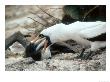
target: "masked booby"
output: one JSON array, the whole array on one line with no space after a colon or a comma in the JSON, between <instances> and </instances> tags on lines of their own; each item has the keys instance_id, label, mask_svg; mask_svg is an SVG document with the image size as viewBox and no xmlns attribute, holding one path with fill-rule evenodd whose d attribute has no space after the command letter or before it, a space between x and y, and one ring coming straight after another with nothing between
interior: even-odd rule
<instances>
[{"instance_id":1,"label":"masked booby","mask_svg":"<svg viewBox=\"0 0 110 82\"><path fill-rule=\"evenodd\" d=\"M83 49L79 57L83 57L83 54L86 48L89 47L90 47L90 53L83 59L88 59L92 52L96 51L98 49L106 46L106 22L99 21L93 22L82 22L78 21L71 24L67 25L66 25L62 23L54 25L50 27L45 29L42 31L41 32L35 39L31 41L31 44L37 44L37 45L34 51L35 51L37 54L42 47L43 51L42 53L44 53L43 55L47 54L48 52L49 56L47 57L51 57L50 46L50 45L54 44L58 42L63 42L68 40L72 40L81 45L82 45ZM39 40L42 39L42 40L40 43Z\"/></svg>"}]
</instances>

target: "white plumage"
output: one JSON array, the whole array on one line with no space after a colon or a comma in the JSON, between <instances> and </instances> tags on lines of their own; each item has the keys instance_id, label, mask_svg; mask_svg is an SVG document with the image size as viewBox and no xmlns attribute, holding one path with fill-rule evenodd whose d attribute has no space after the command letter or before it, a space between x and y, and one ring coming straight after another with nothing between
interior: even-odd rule
<instances>
[{"instance_id":1,"label":"white plumage","mask_svg":"<svg viewBox=\"0 0 110 82\"><path fill-rule=\"evenodd\" d=\"M87 46L91 45L91 47L93 43L90 41L86 39L88 38L92 38L102 34L103 33L107 32L106 31L106 22L97 21L95 22L81 22L77 21L77 22L67 25L60 23L62 24L57 24L48 28L43 30L40 34L42 34L48 36L49 36L50 39L52 43L60 42L68 40L72 40L71 39L82 45Z\"/></svg>"},{"instance_id":2,"label":"white plumage","mask_svg":"<svg viewBox=\"0 0 110 82\"><path fill-rule=\"evenodd\" d=\"M81 22L77 21L77 22L67 25L60 23L62 24L57 24L48 28L43 30L40 34L42 34L50 37L51 42L53 43L61 41L64 41L72 39L76 41L77 41L77 38L79 41L79 38L90 38L100 35L100 34L105 32L106 30L106 23L104 22L99 21L95 22Z\"/></svg>"},{"instance_id":3,"label":"white plumage","mask_svg":"<svg viewBox=\"0 0 110 82\"><path fill-rule=\"evenodd\" d=\"M51 58L51 54L50 47L49 45L44 52L44 48L41 53L42 53L41 56L42 54L42 59L46 59Z\"/></svg>"},{"instance_id":4,"label":"white plumage","mask_svg":"<svg viewBox=\"0 0 110 82\"><path fill-rule=\"evenodd\" d=\"M75 22L71 24L67 25L60 23L43 30L40 34L41 34L47 37L48 36L52 44L59 42L63 42L69 40L73 40L77 42L77 43L82 45L83 48L85 48L89 46L90 46L90 51L94 51L98 49L106 46L106 42L105 41L101 41L95 40L97 41L93 41L87 40L91 38L97 37L105 33L106 33L106 22L97 21L95 22L82 22L78 21L76 22ZM43 52L43 56L46 53L50 55L46 57L51 57L50 46L44 51ZM43 44L39 44L40 46L42 45L42 47L45 42L44 40ZM39 50L39 46L35 49ZM87 56L86 60L88 58Z\"/></svg>"}]
</instances>

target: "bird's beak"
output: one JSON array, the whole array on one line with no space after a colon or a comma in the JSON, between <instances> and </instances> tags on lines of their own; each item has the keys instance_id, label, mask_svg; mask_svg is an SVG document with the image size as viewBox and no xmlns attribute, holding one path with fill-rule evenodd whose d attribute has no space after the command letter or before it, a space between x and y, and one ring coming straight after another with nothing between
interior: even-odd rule
<instances>
[{"instance_id":1,"label":"bird's beak","mask_svg":"<svg viewBox=\"0 0 110 82\"><path fill-rule=\"evenodd\" d=\"M46 50L48 41L47 42L46 37L43 38L37 37L35 39L30 42L33 43L37 46L36 48L36 52L39 51L43 46L44 48L44 52Z\"/></svg>"},{"instance_id":2,"label":"bird's beak","mask_svg":"<svg viewBox=\"0 0 110 82\"><path fill-rule=\"evenodd\" d=\"M38 35L36 38L31 41L31 43L35 43L39 38L40 40L40 37Z\"/></svg>"},{"instance_id":3,"label":"bird's beak","mask_svg":"<svg viewBox=\"0 0 110 82\"><path fill-rule=\"evenodd\" d=\"M36 51L37 51L43 47L46 41L46 39L42 40L41 44L40 42L36 49Z\"/></svg>"}]
</instances>

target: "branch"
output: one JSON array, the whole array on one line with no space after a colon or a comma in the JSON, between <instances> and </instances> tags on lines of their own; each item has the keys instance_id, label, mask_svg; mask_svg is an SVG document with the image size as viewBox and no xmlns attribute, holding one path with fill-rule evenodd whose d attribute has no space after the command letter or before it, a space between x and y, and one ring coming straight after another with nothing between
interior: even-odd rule
<instances>
[{"instance_id":1,"label":"branch","mask_svg":"<svg viewBox=\"0 0 110 82\"><path fill-rule=\"evenodd\" d=\"M38 6L36 7L38 8L46 14L50 16L51 17L56 18L54 19L61 20L51 15L44 10Z\"/></svg>"},{"instance_id":2,"label":"branch","mask_svg":"<svg viewBox=\"0 0 110 82\"><path fill-rule=\"evenodd\" d=\"M44 21L48 24L49 24L48 21L36 14L37 13L29 12L34 15L35 15L39 18Z\"/></svg>"},{"instance_id":3,"label":"branch","mask_svg":"<svg viewBox=\"0 0 110 82\"><path fill-rule=\"evenodd\" d=\"M22 44L25 49L29 43L30 43L20 31L19 31L15 33L9 37L5 39L5 50L9 48L11 45L17 41L21 44Z\"/></svg>"},{"instance_id":4,"label":"branch","mask_svg":"<svg viewBox=\"0 0 110 82\"><path fill-rule=\"evenodd\" d=\"M34 19L30 17L27 17L38 23L44 26L45 27L47 26L43 24Z\"/></svg>"}]
</instances>

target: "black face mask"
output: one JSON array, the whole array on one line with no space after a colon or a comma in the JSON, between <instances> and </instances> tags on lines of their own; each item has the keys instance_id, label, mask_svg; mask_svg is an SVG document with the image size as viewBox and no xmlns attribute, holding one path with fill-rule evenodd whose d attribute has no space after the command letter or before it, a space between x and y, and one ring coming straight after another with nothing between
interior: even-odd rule
<instances>
[{"instance_id":1,"label":"black face mask","mask_svg":"<svg viewBox=\"0 0 110 82\"><path fill-rule=\"evenodd\" d=\"M39 37L42 38L46 37L47 42L48 40L48 45L50 45L51 44L50 37L42 34L40 34Z\"/></svg>"},{"instance_id":2,"label":"black face mask","mask_svg":"<svg viewBox=\"0 0 110 82\"><path fill-rule=\"evenodd\" d=\"M36 48L38 45L33 44L35 43L31 43L26 47L25 54L26 52L26 57L31 57L36 61L40 61L41 59L41 49L36 52Z\"/></svg>"},{"instance_id":3,"label":"black face mask","mask_svg":"<svg viewBox=\"0 0 110 82\"><path fill-rule=\"evenodd\" d=\"M38 50L36 52L36 49L38 45L33 44L35 43L31 43L26 47L25 54L26 52L26 57L31 57L36 61L40 61L41 59L41 51L43 47L42 47ZM40 34L39 37L41 38L46 37L46 40L48 40L48 42L47 46L51 44L50 37L46 36L45 36L42 34Z\"/></svg>"}]
</instances>

